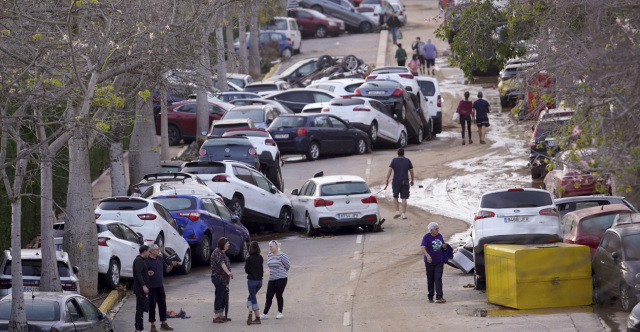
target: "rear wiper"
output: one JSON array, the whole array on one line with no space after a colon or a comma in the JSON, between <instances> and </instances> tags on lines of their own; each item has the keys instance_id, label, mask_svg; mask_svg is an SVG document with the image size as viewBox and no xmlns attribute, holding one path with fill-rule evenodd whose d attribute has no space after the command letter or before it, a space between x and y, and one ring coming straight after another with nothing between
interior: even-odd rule
<instances>
[{"instance_id":1,"label":"rear wiper","mask_svg":"<svg viewBox=\"0 0 640 332\"><path fill-rule=\"evenodd\" d=\"M291 126L282 126L278 127L278 129L289 128L294 128Z\"/></svg>"}]
</instances>

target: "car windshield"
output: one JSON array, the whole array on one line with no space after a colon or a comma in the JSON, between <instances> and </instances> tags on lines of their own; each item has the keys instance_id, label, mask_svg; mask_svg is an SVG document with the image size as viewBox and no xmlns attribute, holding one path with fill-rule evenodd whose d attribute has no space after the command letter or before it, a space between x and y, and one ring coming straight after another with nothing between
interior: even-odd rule
<instances>
[{"instance_id":1,"label":"car windshield","mask_svg":"<svg viewBox=\"0 0 640 332\"><path fill-rule=\"evenodd\" d=\"M640 260L640 233L637 234L633 234L622 237L622 245L625 255L626 260L633 261Z\"/></svg>"},{"instance_id":2,"label":"car windshield","mask_svg":"<svg viewBox=\"0 0 640 332\"><path fill-rule=\"evenodd\" d=\"M228 76L227 80L232 83L242 88L244 88L245 83L244 80L236 78L229 78Z\"/></svg>"},{"instance_id":3,"label":"car windshield","mask_svg":"<svg viewBox=\"0 0 640 332\"><path fill-rule=\"evenodd\" d=\"M41 299L36 298L31 300L26 299L24 305L27 321L56 321L60 320L60 314L59 305L57 302L49 301L44 301ZM10 318L12 302L9 300L0 303L0 320L9 320Z\"/></svg>"},{"instance_id":4,"label":"car windshield","mask_svg":"<svg viewBox=\"0 0 640 332\"><path fill-rule=\"evenodd\" d=\"M27 259L22 261L22 270L23 276L36 277L40 277L42 272L42 267L41 260L33 260ZM60 277L70 277L70 271L68 266L64 262L58 261L57 264ZM4 269L3 274L7 275L11 275L11 261L7 261Z\"/></svg>"},{"instance_id":5,"label":"car windshield","mask_svg":"<svg viewBox=\"0 0 640 332\"><path fill-rule=\"evenodd\" d=\"M327 19L328 17L322 13L319 12L314 10L311 10L307 12L309 13L314 16L314 17L319 18Z\"/></svg>"},{"instance_id":6,"label":"car windshield","mask_svg":"<svg viewBox=\"0 0 640 332\"><path fill-rule=\"evenodd\" d=\"M261 26L261 30L287 30L287 24L286 20L282 19L276 19L264 24Z\"/></svg>"},{"instance_id":7,"label":"car windshield","mask_svg":"<svg viewBox=\"0 0 640 332\"><path fill-rule=\"evenodd\" d=\"M272 123L270 127L271 128L290 128L299 127L303 126L305 122L304 117L284 116L280 116L275 119Z\"/></svg>"},{"instance_id":8,"label":"car windshield","mask_svg":"<svg viewBox=\"0 0 640 332\"><path fill-rule=\"evenodd\" d=\"M481 200L480 208L497 209L514 208L537 207L553 205L553 201L550 194L547 192L535 191L522 190L518 191L502 191L484 195Z\"/></svg>"},{"instance_id":9,"label":"car windshield","mask_svg":"<svg viewBox=\"0 0 640 332\"><path fill-rule=\"evenodd\" d=\"M170 211L187 210L195 210L197 205L196 199L192 197L169 197L165 198L153 198Z\"/></svg>"},{"instance_id":10,"label":"car windshield","mask_svg":"<svg viewBox=\"0 0 640 332\"><path fill-rule=\"evenodd\" d=\"M235 146L252 146L249 140L245 138L227 137L222 137L220 138L210 139L206 140L202 146L202 148L211 147Z\"/></svg>"},{"instance_id":11,"label":"car windshield","mask_svg":"<svg viewBox=\"0 0 640 332\"><path fill-rule=\"evenodd\" d=\"M191 166L187 165L184 169L183 167L182 171L194 174L220 174L225 172L225 165L223 164L216 165L212 164L213 165L193 165Z\"/></svg>"},{"instance_id":12,"label":"car windshield","mask_svg":"<svg viewBox=\"0 0 640 332\"><path fill-rule=\"evenodd\" d=\"M261 109L237 110L232 110L226 113L223 117L223 119L240 119L249 118L255 123L260 123L264 122L265 112Z\"/></svg>"},{"instance_id":13,"label":"car windshield","mask_svg":"<svg viewBox=\"0 0 640 332\"><path fill-rule=\"evenodd\" d=\"M584 233L595 234L602 235L606 229L611 228L614 218L620 213L613 213L606 215L601 215L585 219L579 222L579 227L580 231Z\"/></svg>"},{"instance_id":14,"label":"car windshield","mask_svg":"<svg viewBox=\"0 0 640 332\"><path fill-rule=\"evenodd\" d=\"M371 193L366 183L362 182L354 182L346 181L344 182L340 182L322 185L320 194L323 196L349 195Z\"/></svg>"},{"instance_id":15,"label":"car windshield","mask_svg":"<svg viewBox=\"0 0 640 332\"><path fill-rule=\"evenodd\" d=\"M436 92L435 86L433 82L431 81L418 80L418 84L422 93L426 96L434 96Z\"/></svg>"},{"instance_id":16,"label":"car windshield","mask_svg":"<svg viewBox=\"0 0 640 332\"><path fill-rule=\"evenodd\" d=\"M138 210L146 208L148 206L148 202L141 200L131 200L125 199L127 200L106 200L99 203L98 208L105 210Z\"/></svg>"}]
</instances>

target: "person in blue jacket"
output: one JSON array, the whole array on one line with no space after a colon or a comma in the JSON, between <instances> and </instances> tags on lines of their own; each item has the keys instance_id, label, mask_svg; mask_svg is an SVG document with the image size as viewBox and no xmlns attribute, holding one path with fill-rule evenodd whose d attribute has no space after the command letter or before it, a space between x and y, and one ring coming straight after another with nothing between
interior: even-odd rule
<instances>
[{"instance_id":1,"label":"person in blue jacket","mask_svg":"<svg viewBox=\"0 0 640 332\"><path fill-rule=\"evenodd\" d=\"M443 271L445 260L445 255L443 255L443 250L446 250L449 246L445 243L441 234L439 234L439 225L435 222L431 222L428 226L429 232L425 234L422 240L421 247L424 257L424 261L426 269L428 292L428 299L430 303L434 303L434 287L435 289L436 303L444 303L447 301L443 298L442 281Z\"/></svg>"}]
</instances>

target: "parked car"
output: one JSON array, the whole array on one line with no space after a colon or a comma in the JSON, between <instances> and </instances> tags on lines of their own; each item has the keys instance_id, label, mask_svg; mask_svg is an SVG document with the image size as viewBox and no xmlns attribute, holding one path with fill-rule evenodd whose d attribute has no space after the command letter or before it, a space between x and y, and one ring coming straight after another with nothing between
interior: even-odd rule
<instances>
[{"instance_id":1,"label":"parked car","mask_svg":"<svg viewBox=\"0 0 640 332\"><path fill-rule=\"evenodd\" d=\"M640 332L640 304L636 304L633 308L630 314L629 314L627 326L627 332ZM640 282L640 280L637 281Z\"/></svg>"},{"instance_id":2,"label":"parked car","mask_svg":"<svg viewBox=\"0 0 640 332\"><path fill-rule=\"evenodd\" d=\"M41 249L21 249L22 270L23 284L25 293L38 292L42 268L42 260ZM55 253L57 261L57 266L63 293L80 293L80 286L78 277L76 275L78 268L72 265L69 259L68 253L58 250ZM11 249L4 250L0 264L0 298L12 293L12 272L11 272L13 257Z\"/></svg>"},{"instance_id":3,"label":"parked car","mask_svg":"<svg viewBox=\"0 0 640 332\"><path fill-rule=\"evenodd\" d=\"M221 236L229 239L230 245L226 254L234 257L239 261L245 261L248 254L248 245L251 241L249 233L236 216L233 216L224 203L218 200L218 195L173 195L169 196L159 196L152 198L170 211L177 224L183 227L183 237L189 244L197 259L204 263L209 263L211 252L215 249L217 241Z\"/></svg>"},{"instance_id":4,"label":"parked car","mask_svg":"<svg viewBox=\"0 0 640 332\"><path fill-rule=\"evenodd\" d=\"M245 224L264 225L271 225L278 232L288 232L291 222L291 204L289 198L276 188L266 177L253 167L237 161L228 161L208 162L196 161L186 163L182 171L196 174L216 193L223 197L232 214L236 216Z\"/></svg>"},{"instance_id":5,"label":"parked car","mask_svg":"<svg viewBox=\"0 0 640 332\"><path fill-rule=\"evenodd\" d=\"M575 111L571 109L564 107L557 107L559 108L546 109L542 110L539 115L539 121L544 120L549 120L549 119L573 117L575 115Z\"/></svg>"},{"instance_id":6,"label":"parked car","mask_svg":"<svg viewBox=\"0 0 640 332\"><path fill-rule=\"evenodd\" d=\"M242 89L247 85L253 83L254 81L251 75L238 73L227 73L227 81L234 84ZM217 78L214 74L213 81L213 86L216 86Z\"/></svg>"},{"instance_id":7,"label":"parked car","mask_svg":"<svg viewBox=\"0 0 640 332\"><path fill-rule=\"evenodd\" d=\"M275 81L261 82L255 82L245 86L245 92L252 92L262 96L262 95L269 94L274 92L286 90L290 88L289 83L285 81L273 80Z\"/></svg>"},{"instance_id":8,"label":"parked car","mask_svg":"<svg viewBox=\"0 0 640 332\"><path fill-rule=\"evenodd\" d=\"M427 105L428 112L424 111L432 118L433 126L433 136L442 132L442 105L444 102L438 82L435 77L421 76L417 76L416 79L423 97Z\"/></svg>"},{"instance_id":9,"label":"parked car","mask_svg":"<svg viewBox=\"0 0 640 332\"><path fill-rule=\"evenodd\" d=\"M156 183L151 185L144 191L140 197L150 199L157 196L170 195L214 195L213 191L205 185L203 181L199 178L200 182L198 183ZM223 200L220 198L221 202Z\"/></svg>"},{"instance_id":10,"label":"parked car","mask_svg":"<svg viewBox=\"0 0 640 332\"><path fill-rule=\"evenodd\" d=\"M255 105L274 105L278 110L279 114L293 114L294 112L290 109L284 105L276 101L260 99L237 99L230 102L232 104L236 106Z\"/></svg>"},{"instance_id":11,"label":"parked car","mask_svg":"<svg viewBox=\"0 0 640 332\"><path fill-rule=\"evenodd\" d=\"M276 32L283 33L288 41L292 44L292 51L299 54L301 46L302 41L300 29L297 24L296 19L289 17L281 17L277 16L279 17L274 17L268 22L261 25L260 28L261 32Z\"/></svg>"},{"instance_id":12,"label":"parked car","mask_svg":"<svg viewBox=\"0 0 640 332\"><path fill-rule=\"evenodd\" d=\"M485 289L486 285L484 259L484 245L489 244L539 244L562 241L563 233L557 209L549 192L541 189L527 188L516 188L514 189L505 189L487 192L481 196L479 205L476 211L472 226L471 236L473 244L474 264L474 278L475 288L480 290Z\"/></svg>"},{"instance_id":13,"label":"parked car","mask_svg":"<svg viewBox=\"0 0 640 332\"><path fill-rule=\"evenodd\" d=\"M220 137L228 130L234 129L251 128L257 128L253 122L250 118L242 118L238 119L219 120L212 123L207 137Z\"/></svg>"},{"instance_id":14,"label":"parked car","mask_svg":"<svg viewBox=\"0 0 640 332\"><path fill-rule=\"evenodd\" d=\"M394 12L400 21L403 27L404 26L405 26L408 20L407 15L406 8L404 4L401 0L384 0L383 3L383 7L382 12L387 12L391 11L389 9L385 9L385 7L387 8L391 7L390 9Z\"/></svg>"},{"instance_id":15,"label":"parked car","mask_svg":"<svg viewBox=\"0 0 640 332\"><path fill-rule=\"evenodd\" d=\"M390 142L399 146L406 146L407 135L407 131L404 125L400 122L396 120L396 115L385 105L376 99L355 97L353 98L337 98L332 100L322 111L324 113L335 115L348 122L352 125L368 134L372 144L382 141Z\"/></svg>"},{"instance_id":16,"label":"parked car","mask_svg":"<svg viewBox=\"0 0 640 332\"><path fill-rule=\"evenodd\" d=\"M231 92L222 92L216 95L216 99L217 98L222 101L228 103L236 99L248 99L257 98L261 97L257 94L248 92L242 92L244 91L238 92L235 91Z\"/></svg>"},{"instance_id":17,"label":"parked car","mask_svg":"<svg viewBox=\"0 0 640 332\"><path fill-rule=\"evenodd\" d=\"M571 160L572 153L569 151L564 151L556 155L553 159L553 163L548 167L552 168L544 178L544 188L551 192L554 197L565 197L596 194L604 194L611 193L611 180L609 174L594 174L589 171L588 163L594 150L588 149L577 151L572 155L578 156L581 160L575 162Z\"/></svg>"},{"instance_id":18,"label":"parked car","mask_svg":"<svg viewBox=\"0 0 640 332\"><path fill-rule=\"evenodd\" d=\"M258 105L236 106L234 107L225 114L221 119L237 119L250 118L254 124L256 128L263 129L267 128L275 118L277 118L280 114L279 109L274 105L270 105Z\"/></svg>"},{"instance_id":19,"label":"parked car","mask_svg":"<svg viewBox=\"0 0 640 332\"><path fill-rule=\"evenodd\" d=\"M212 161L233 160L245 163L259 170L260 170L260 161L256 149L246 137L210 137L202 145L199 151L199 161Z\"/></svg>"},{"instance_id":20,"label":"parked car","mask_svg":"<svg viewBox=\"0 0 640 332\"><path fill-rule=\"evenodd\" d=\"M321 176L308 179L299 190L295 188L292 192L291 202L293 210L293 225L303 228L307 236L313 236L318 229L337 229L345 227L357 227L361 226L370 230L374 230L374 225L380 222L379 208L376 197L372 194L366 182L358 176L344 175L337 175L333 176Z\"/></svg>"},{"instance_id":21,"label":"parked car","mask_svg":"<svg viewBox=\"0 0 640 332\"><path fill-rule=\"evenodd\" d=\"M361 5L355 8L357 12L363 15L369 19L374 25L374 29L379 29L383 20L381 17L381 11L375 7L371 6L363 6Z\"/></svg>"},{"instance_id":22,"label":"parked car","mask_svg":"<svg viewBox=\"0 0 640 332\"><path fill-rule=\"evenodd\" d=\"M324 38L328 35L337 36L345 31L345 25L343 20L329 17L321 13L314 10L299 8L292 9L287 10L288 17L295 19L303 35L311 35L317 38Z\"/></svg>"},{"instance_id":23,"label":"parked car","mask_svg":"<svg viewBox=\"0 0 640 332\"><path fill-rule=\"evenodd\" d=\"M594 301L599 304L608 303L612 298L617 298L623 309L628 312L638 303L638 291L635 287L639 281L636 276L640 271L640 223L628 223L620 225L615 225L605 231L601 241L597 248L592 260L594 295Z\"/></svg>"},{"instance_id":24,"label":"parked car","mask_svg":"<svg viewBox=\"0 0 640 332\"><path fill-rule=\"evenodd\" d=\"M566 214L570 212L591 207L599 206L603 206L611 204L623 204L635 213L639 212L634 206L623 197L599 195L590 195L588 196L579 196L563 198L556 198L554 202L559 212L561 218Z\"/></svg>"},{"instance_id":25,"label":"parked car","mask_svg":"<svg viewBox=\"0 0 640 332\"><path fill-rule=\"evenodd\" d=\"M601 206L591 207L567 213L562 219L563 234L563 242L572 244L587 245L590 249L592 258L600 242L602 236L606 230L612 226L614 219L617 215L634 213L633 211L623 204L611 204Z\"/></svg>"},{"instance_id":26,"label":"parked car","mask_svg":"<svg viewBox=\"0 0 640 332\"><path fill-rule=\"evenodd\" d=\"M296 113L300 113L305 105L318 102L327 102L334 98L339 97L339 96L326 90L318 89L294 88L286 91L278 92L262 97L264 99L277 101L285 105Z\"/></svg>"},{"instance_id":27,"label":"parked car","mask_svg":"<svg viewBox=\"0 0 640 332\"><path fill-rule=\"evenodd\" d=\"M555 138L561 133L562 129L568 125L572 117L558 117L539 121L534 128L530 143L530 153L529 162L532 179L537 179L543 177L547 174L547 169L548 161L560 151L559 140Z\"/></svg>"},{"instance_id":28,"label":"parked car","mask_svg":"<svg viewBox=\"0 0 640 332\"><path fill-rule=\"evenodd\" d=\"M196 138L196 127L197 123L196 114L196 101L194 100L179 102L175 103L167 110L169 145L178 145L182 139L187 144L191 143ZM232 108L233 106L227 103L221 102L209 102L209 123L221 118L223 114ZM160 126L161 122L160 115L157 115L155 123L156 127L156 134L160 135Z\"/></svg>"},{"instance_id":29,"label":"parked car","mask_svg":"<svg viewBox=\"0 0 640 332\"><path fill-rule=\"evenodd\" d=\"M357 88L365 82L365 80L356 78L348 78L344 79L336 79L332 80L326 79L322 79L314 81L309 85L305 88L321 89L329 91L342 97L352 96Z\"/></svg>"},{"instance_id":30,"label":"parked car","mask_svg":"<svg viewBox=\"0 0 640 332\"><path fill-rule=\"evenodd\" d=\"M430 131L426 133L423 123L427 122L423 113L416 110L415 105L416 96L412 97L399 82L391 80L374 80L365 82L355 91L355 95L375 99L381 102L394 112L396 121L401 121L407 130L408 137L414 144L421 144L425 137L431 138L431 126L425 128ZM430 118L428 123L431 124ZM399 141L398 144L403 143Z\"/></svg>"},{"instance_id":31,"label":"parked car","mask_svg":"<svg viewBox=\"0 0 640 332\"><path fill-rule=\"evenodd\" d=\"M498 89L500 96L500 102L502 107L514 106L517 101L524 98L525 90L525 86L523 78L525 75L526 70L531 68L535 65L534 61L514 64L506 65L499 75Z\"/></svg>"},{"instance_id":32,"label":"parked car","mask_svg":"<svg viewBox=\"0 0 640 332\"><path fill-rule=\"evenodd\" d=\"M95 210L95 214L96 220L115 220L123 222L136 232L142 234L147 245L155 243L159 246L162 257L167 257L175 253L181 258L181 264L177 266L178 273L183 274L189 273L191 266L191 252L187 243L181 235L175 220L171 215L169 211L157 202L147 199L139 197L116 196L102 199Z\"/></svg>"},{"instance_id":33,"label":"parked car","mask_svg":"<svg viewBox=\"0 0 640 332\"><path fill-rule=\"evenodd\" d=\"M24 309L28 326L28 331L47 331L56 332L77 331L114 332L115 329L111 321L106 314L101 312L90 300L78 294L72 294L52 292L24 292ZM9 331L12 308L12 297L8 296L0 301L0 331Z\"/></svg>"},{"instance_id":34,"label":"parked car","mask_svg":"<svg viewBox=\"0 0 640 332\"><path fill-rule=\"evenodd\" d=\"M173 182L184 183L194 182L204 184L197 176L190 174L177 172L175 173L163 173L157 173L149 174L145 175L141 181L131 186L129 196L139 197L148 187L155 183ZM179 168L184 161L181 161L178 165Z\"/></svg>"},{"instance_id":35,"label":"parked car","mask_svg":"<svg viewBox=\"0 0 640 332\"><path fill-rule=\"evenodd\" d=\"M181 165L185 162L181 160L162 160L160 161L161 171L163 173L177 173L181 169Z\"/></svg>"},{"instance_id":36,"label":"parked car","mask_svg":"<svg viewBox=\"0 0 640 332\"><path fill-rule=\"evenodd\" d=\"M258 39L258 43L260 48L262 48L271 42L277 43L278 47L279 54L282 58L287 59L291 58L293 51L293 46L291 42L284 33L276 32L260 32ZM239 39L235 38L234 45L236 52L239 51ZM248 50L250 46L249 35L249 31L246 34L246 47ZM246 86L245 87L245 91L247 91Z\"/></svg>"},{"instance_id":37,"label":"parked car","mask_svg":"<svg viewBox=\"0 0 640 332\"><path fill-rule=\"evenodd\" d=\"M319 103L312 103L305 105L300 113L321 113L324 108L328 106L329 102L323 102Z\"/></svg>"},{"instance_id":38,"label":"parked car","mask_svg":"<svg viewBox=\"0 0 640 332\"><path fill-rule=\"evenodd\" d=\"M266 82L285 81L290 85L296 83L306 76L318 69L317 62L318 64L317 58L309 58L307 59L301 60L293 64L281 73L278 75L274 75L267 79Z\"/></svg>"},{"instance_id":39,"label":"parked car","mask_svg":"<svg viewBox=\"0 0 640 332\"><path fill-rule=\"evenodd\" d=\"M360 12L359 8L365 7L369 7L374 9L374 12L379 14L383 12L382 10L383 0L362 0L359 7L355 9L359 12ZM386 21L384 19L380 19L380 16L376 17L377 21L374 21L374 19L368 16L372 21L373 21L379 26L383 25Z\"/></svg>"},{"instance_id":40,"label":"parked car","mask_svg":"<svg viewBox=\"0 0 640 332\"><path fill-rule=\"evenodd\" d=\"M299 5L304 8L309 8L333 17L343 20L349 29L354 31L358 31L362 33L369 33L373 31L374 23L364 16L357 12L351 3L347 0L300 0Z\"/></svg>"},{"instance_id":41,"label":"parked car","mask_svg":"<svg viewBox=\"0 0 640 332\"><path fill-rule=\"evenodd\" d=\"M370 142L366 133L335 116L322 113L318 114L306 113L307 114L283 115L275 119L268 130L276 142L282 154L300 154L304 153L309 161L313 161L319 158L321 154L339 153L362 154L369 152Z\"/></svg>"},{"instance_id":42,"label":"parked car","mask_svg":"<svg viewBox=\"0 0 640 332\"><path fill-rule=\"evenodd\" d=\"M381 67L374 68L371 72L366 78L367 81L374 80L393 80L398 82L402 84L409 93L416 95L421 95L421 90L419 84L415 76L411 72L408 67L396 66L385 66Z\"/></svg>"}]
</instances>

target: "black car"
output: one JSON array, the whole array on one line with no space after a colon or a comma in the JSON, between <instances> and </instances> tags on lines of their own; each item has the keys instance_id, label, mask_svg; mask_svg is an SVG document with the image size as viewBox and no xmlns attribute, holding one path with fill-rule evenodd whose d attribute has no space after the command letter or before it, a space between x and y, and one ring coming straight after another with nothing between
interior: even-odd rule
<instances>
[{"instance_id":1,"label":"black car","mask_svg":"<svg viewBox=\"0 0 640 332\"><path fill-rule=\"evenodd\" d=\"M210 137L204 142L199 151L199 161L214 161L233 160L243 162L254 167L258 170L260 170L260 161L256 149L246 137Z\"/></svg>"},{"instance_id":2,"label":"black car","mask_svg":"<svg viewBox=\"0 0 640 332\"><path fill-rule=\"evenodd\" d=\"M419 104L418 96L408 93L405 89L399 82L391 80L374 80L370 81L366 81L353 93L357 96L372 98L380 101L395 112L395 117L404 124L407 129L409 139L416 144L420 144L424 139L424 131L423 124L429 123L422 112L415 106Z\"/></svg>"},{"instance_id":3,"label":"black car","mask_svg":"<svg viewBox=\"0 0 640 332\"><path fill-rule=\"evenodd\" d=\"M350 153L363 154L369 151L370 143L368 134L335 116L321 113L304 113L293 115L282 115L274 120L268 130L276 142L282 154L305 154L309 161L318 159L321 154L338 153Z\"/></svg>"},{"instance_id":4,"label":"black car","mask_svg":"<svg viewBox=\"0 0 640 332\"><path fill-rule=\"evenodd\" d=\"M530 154L529 163L531 171L531 175L532 179L540 178L545 176L547 172L547 166L549 162L560 150L559 141L557 138L565 127L569 124L571 117L559 117L540 120L537 124L534 129L530 143Z\"/></svg>"},{"instance_id":5,"label":"black car","mask_svg":"<svg viewBox=\"0 0 640 332\"><path fill-rule=\"evenodd\" d=\"M277 101L285 105L296 113L300 113L305 105L312 103L329 102L330 100L339 96L332 93L326 90L318 89L296 88L280 92L279 92L263 97L264 99Z\"/></svg>"},{"instance_id":6,"label":"black car","mask_svg":"<svg viewBox=\"0 0 640 332\"><path fill-rule=\"evenodd\" d=\"M594 294L594 302L601 304L605 303L612 298L617 298L625 311L629 312L638 302L639 291L635 288L640 282L635 276L640 272L640 223L615 224L606 230L592 259Z\"/></svg>"},{"instance_id":7,"label":"black car","mask_svg":"<svg viewBox=\"0 0 640 332\"><path fill-rule=\"evenodd\" d=\"M150 186L155 183L166 182L181 182L179 183L196 182L201 184L205 183L195 175L180 172L172 173L162 172L164 173L157 173L149 174L145 175L143 179L139 182L137 184L133 184L129 190L129 195L139 196ZM180 168L182 163L185 163L180 161Z\"/></svg>"}]
</instances>

